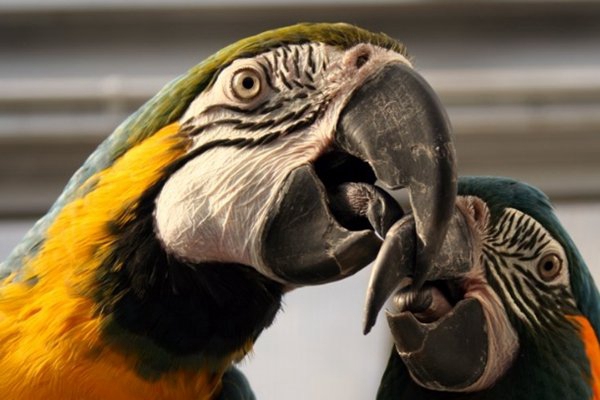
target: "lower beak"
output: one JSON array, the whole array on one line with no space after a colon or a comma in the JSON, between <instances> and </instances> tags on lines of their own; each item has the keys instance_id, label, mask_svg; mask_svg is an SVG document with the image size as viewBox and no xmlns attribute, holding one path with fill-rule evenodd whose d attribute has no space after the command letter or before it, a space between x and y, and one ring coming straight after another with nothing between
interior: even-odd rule
<instances>
[{"instance_id":1,"label":"lower beak","mask_svg":"<svg viewBox=\"0 0 600 400\"><path fill-rule=\"evenodd\" d=\"M416 281L425 282L432 259L438 252L451 219L456 192L456 167L449 122L437 97L428 84L411 68L402 64L395 63L386 65L355 91L342 113L337 125L335 140L335 148L368 164L379 184L387 189L408 188L416 229L416 257L421 266L414 277ZM374 260L382 243L381 236L403 213L396 203L372 182L358 182L365 191L365 203L357 213L367 215L371 228L353 231L339 222L332 211L326 188L311 165L305 165L292 172L284 185L263 232L263 267L279 280L294 285L317 284L337 280L356 272Z\"/></svg>"},{"instance_id":2,"label":"lower beak","mask_svg":"<svg viewBox=\"0 0 600 400\"><path fill-rule=\"evenodd\" d=\"M417 247L415 241L416 224L413 216L407 215L393 225L388 232L374 265L367 293L366 312L364 330L366 334L375 323L377 314L389 297L395 294L392 309L386 314L398 354L410 372L413 379L428 389L448 391L467 391L480 382L488 363L489 349L488 326L482 304L475 298L465 297L460 286L475 264L473 234L469 224L470 218L457 206L438 254L431 261L426 282L417 289L413 286L413 278L418 267L416 260Z\"/></svg>"}]
</instances>

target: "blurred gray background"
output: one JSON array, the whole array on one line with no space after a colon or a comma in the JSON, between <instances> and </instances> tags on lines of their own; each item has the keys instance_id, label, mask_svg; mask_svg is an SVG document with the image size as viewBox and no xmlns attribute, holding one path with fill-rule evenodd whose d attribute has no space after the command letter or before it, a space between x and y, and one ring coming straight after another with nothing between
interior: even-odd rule
<instances>
[{"instance_id":1,"label":"blurred gray background","mask_svg":"<svg viewBox=\"0 0 600 400\"><path fill-rule=\"evenodd\" d=\"M600 281L600 127L600 3L593 1L385 1L373 2L345 0L283 2L247 0L173 1L165 0L0 0L0 259L4 258L38 216L42 215L62 189L66 181L98 143L127 116L168 81L228 43L263 30L302 21L347 21L403 40L420 71L442 97L454 127L461 174L488 174L514 176L542 188L549 194L596 277ZM339 399L360 400L373 398L390 346L383 317L374 332L367 337L361 335L362 303L369 273L368 269L341 283L290 293L275 325L260 338L253 355L242 364L260 399Z\"/></svg>"}]
</instances>

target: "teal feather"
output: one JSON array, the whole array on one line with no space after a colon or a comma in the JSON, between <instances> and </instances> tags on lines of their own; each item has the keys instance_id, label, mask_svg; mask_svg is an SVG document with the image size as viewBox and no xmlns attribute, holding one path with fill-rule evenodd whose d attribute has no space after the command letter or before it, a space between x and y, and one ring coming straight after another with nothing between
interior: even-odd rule
<instances>
[{"instance_id":1,"label":"teal feather","mask_svg":"<svg viewBox=\"0 0 600 400\"><path fill-rule=\"evenodd\" d=\"M256 399L247 379L237 368L233 367L225 373L222 380L223 387L220 396L215 400L256 400Z\"/></svg>"}]
</instances>

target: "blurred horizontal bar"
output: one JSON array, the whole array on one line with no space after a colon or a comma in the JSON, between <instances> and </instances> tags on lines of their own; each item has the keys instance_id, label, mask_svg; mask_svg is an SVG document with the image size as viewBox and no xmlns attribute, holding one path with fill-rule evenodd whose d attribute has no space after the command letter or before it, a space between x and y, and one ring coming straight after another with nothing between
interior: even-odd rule
<instances>
[{"instance_id":1,"label":"blurred horizontal bar","mask_svg":"<svg viewBox=\"0 0 600 400\"><path fill-rule=\"evenodd\" d=\"M512 103L547 103L600 101L600 65L581 67L568 66L560 68L481 68L477 69L465 68L458 70L425 70L421 72L441 96L447 104L472 104L476 105L485 104Z\"/></svg>"},{"instance_id":2,"label":"blurred horizontal bar","mask_svg":"<svg viewBox=\"0 0 600 400\"><path fill-rule=\"evenodd\" d=\"M457 134L491 135L509 131L513 134L543 134L600 131L600 73L600 69L523 71L515 70L422 71L425 76L440 95L449 112ZM111 77L101 79L67 78L15 80L0 80L0 139L4 144L12 138L22 141L24 137L92 135L99 138L105 136L142 103L154 94L170 78L162 77Z\"/></svg>"},{"instance_id":3,"label":"blurred horizontal bar","mask_svg":"<svg viewBox=\"0 0 600 400\"><path fill-rule=\"evenodd\" d=\"M600 114L597 106L581 107L571 105L556 107L514 107L510 106L469 108L449 107L449 114L455 130L459 169L462 175L505 175L523 179L542 188L554 197L571 200L600 199ZM75 115L54 120L57 125L54 132L48 131L49 120L34 127L26 134L0 137L0 216L13 214L28 215L42 212L60 192L67 179L81 164L94 148L119 121L115 116L98 117ZM45 137L39 133L43 126L49 135Z\"/></svg>"},{"instance_id":4,"label":"blurred horizontal bar","mask_svg":"<svg viewBox=\"0 0 600 400\"><path fill-rule=\"evenodd\" d=\"M9 108L40 106L56 104L63 104L67 107L83 103L96 103L127 102L140 103L154 94L166 83L171 79L167 77L161 77L143 76L139 77L111 76L85 77L71 78L67 77L47 78L48 77L23 79L15 78L0 78L0 107Z\"/></svg>"},{"instance_id":5,"label":"blurred horizontal bar","mask_svg":"<svg viewBox=\"0 0 600 400\"><path fill-rule=\"evenodd\" d=\"M422 73L448 104L475 104L488 103L586 101L600 99L600 66L595 67L539 69L496 69L422 70ZM83 103L140 103L154 94L166 83L174 77L167 76L112 76L71 78L67 77L48 78L8 79L0 77L0 107L28 107L49 104L63 104L68 107Z\"/></svg>"},{"instance_id":6,"label":"blurred horizontal bar","mask_svg":"<svg viewBox=\"0 0 600 400\"><path fill-rule=\"evenodd\" d=\"M516 10L535 7L548 11L556 9L565 9L570 10L596 6L597 2L592 0L460 0L449 2L445 0L377 0L369 1L368 5L362 0L290 0L283 2L276 0L186 0L138 0L125 2L118 0L1 0L0 4L0 12L7 13L32 13L65 12L83 13L103 11L115 12L132 11L139 12L193 10L203 11L219 9L264 8L288 9L299 8L342 8L354 7L371 9L381 7L389 7L413 9L454 9L462 11L475 7L491 9L505 9Z\"/></svg>"},{"instance_id":7,"label":"blurred horizontal bar","mask_svg":"<svg viewBox=\"0 0 600 400\"><path fill-rule=\"evenodd\" d=\"M534 105L485 105L473 106L457 105L450 102L445 103L456 135L486 136L486 140L492 140L491 136L508 134L512 136L519 135L523 140L528 136L540 135L549 136L556 134L563 134L567 135L579 133L600 132L600 102L581 105L566 104ZM30 113L26 116L13 113L8 115L0 113L0 144L5 145L15 141L32 140L43 137L52 138L89 136L99 139L106 136L135 109L130 107L121 107L112 110L93 112L93 111L73 113L72 111Z\"/></svg>"}]
</instances>

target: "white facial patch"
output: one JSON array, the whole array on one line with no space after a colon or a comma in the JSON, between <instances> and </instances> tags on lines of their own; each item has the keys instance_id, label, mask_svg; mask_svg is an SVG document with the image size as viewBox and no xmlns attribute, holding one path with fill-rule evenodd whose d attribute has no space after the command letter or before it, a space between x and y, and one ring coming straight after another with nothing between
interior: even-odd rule
<instances>
[{"instance_id":1,"label":"white facial patch","mask_svg":"<svg viewBox=\"0 0 600 400\"><path fill-rule=\"evenodd\" d=\"M218 116L207 112L210 108L220 104L227 105L235 105L243 109L250 109L268 99L274 92L281 93L286 96L299 94L302 85L309 85L316 88L320 99L330 101L346 89L356 87L377 69L390 62L398 62L411 66L410 61L401 54L368 44L361 44L345 51L320 43L306 43L308 44L284 46L251 58L238 59L220 73L212 87L199 95L191 104L180 120L183 123L196 119L195 125L217 120ZM232 93L231 86L235 73L246 68L252 68L263 73L265 79L261 93L251 101L239 102ZM370 62L357 71L352 64L356 59L356 55L367 54ZM319 99L312 98L312 103Z\"/></svg>"},{"instance_id":2,"label":"white facial patch","mask_svg":"<svg viewBox=\"0 0 600 400\"><path fill-rule=\"evenodd\" d=\"M475 392L487 389L497 382L512 365L519 352L519 339L515 328L509 316L509 311L527 325L537 330L545 324L549 313L562 314L561 305L575 306L570 286L567 257L562 247L541 224L528 215L516 209L506 208L494 226L490 225L490 211L482 200L476 197L468 196L458 198L457 204L469 220L475 245L474 267L464 279L465 298L476 298L484 311L488 336L488 357L484 371L478 380L460 391ZM560 261L560 268L552 271L549 266L543 267L546 259L556 262ZM548 309L551 298L557 305L555 310ZM543 305L540 300L542 296L546 296Z\"/></svg>"},{"instance_id":3,"label":"white facial patch","mask_svg":"<svg viewBox=\"0 0 600 400\"><path fill-rule=\"evenodd\" d=\"M539 326L542 322L546 312L556 312L560 310L549 310L541 304L540 296L555 296L571 306L575 306L570 283L568 260L562 247L541 224L519 210L508 208L484 240L488 245L488 250L484 258L487 262L488 270L499 288L506 302L515 314L525 323L531 326ZM544 276L541 264L548 255L555 255L561 264L557 274L550 279ZM545 308L545 313L537 312Z\"/></svg>"},{"instance_id":4,"label":"white facial patch","mask_svg":"<svg viewBox=\"0 0 600 400\"><path fill-rule=\"evenodd\" d=\"M371 45L362 44L345 51L325 44L306 44L280 47L252 58L238 59L220 72L212 87L202 93L193 101L181 120L182 126L194 139L191 151L208 148L173 174L164 186L156 201L155 220L157 233L168 252L188 261L196 263L209 262L237 263L252 266L273 279L262 259L260 242L266 220L276 198L290 173L300 166L310 164L331 147L340 113L354 90L376 71L391 62L409 63L402 55ZM240 71L257 78L260 88L252 98L238 98L231 85L240 83ZM367 55L367 62L357 67L358 55Z\"/></svg>"},{"instance_id":5,"label":"white facial patch","mask_svg":"<svg viewBox=\"0 0 600 400\"><path fill-rule=\"evenodd\" d=\"M246 265L260 266L262 262L260 255L260 242L262 229L272 202L287 177L287 172L309 162L312 155L317 154L328 144L326 137L309 141L293 141L283 139L276 145L277 149L261 147L242 149L220 147L210 150L186 164L169 179L158 198L155 215L158 233L164 244L170 251L184 259L197 263L211 261L240 263Z\"/></svg>"}]
</instances>

